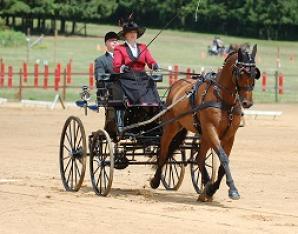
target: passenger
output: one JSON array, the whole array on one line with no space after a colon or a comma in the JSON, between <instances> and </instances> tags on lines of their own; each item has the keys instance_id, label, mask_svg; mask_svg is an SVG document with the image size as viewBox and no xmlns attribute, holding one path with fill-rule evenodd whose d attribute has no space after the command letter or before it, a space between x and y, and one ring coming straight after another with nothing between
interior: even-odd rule
<instances>
[{"instance_id":1,"label":"passenger","mask_svg":"<svg viewBox=\"0 0 298 234\"><path fill-rule=\"evenodd\" d=\"M114 99L117 98L119 92L119 88L115 87L112 82L104 82L103 79L108 75L113 74L113 63L114 49L119 43L119 37L117 33L113 32L109 32L105 34L104 40L106 47L106 52L95 60L95 75L98 91L97 95L102 98L104 98L106 94L106 89L109 89L109 92L112 93ZM106 110L106 114L105 129L111 136L115 134L115 112L113 107L108 107Z\"/></svg>"}]
</instances>

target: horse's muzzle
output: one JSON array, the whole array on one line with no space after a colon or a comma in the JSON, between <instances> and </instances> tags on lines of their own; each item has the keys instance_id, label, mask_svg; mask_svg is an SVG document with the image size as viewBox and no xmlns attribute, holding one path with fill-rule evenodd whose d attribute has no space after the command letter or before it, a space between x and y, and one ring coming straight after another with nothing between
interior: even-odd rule
<instances>
[{"instance_id":1,"label":"horse's muzzle","mask_svg":"<svg viewBox=\"0 0 298 234\"><path fill-rule=\"evenodd\" d=\"M241 103L244 109L245 107L246 109L251 107L253 104L253 102L251 101L249 101L245 99L244 100L243 99Z\"/></svg>"}]
</instances>

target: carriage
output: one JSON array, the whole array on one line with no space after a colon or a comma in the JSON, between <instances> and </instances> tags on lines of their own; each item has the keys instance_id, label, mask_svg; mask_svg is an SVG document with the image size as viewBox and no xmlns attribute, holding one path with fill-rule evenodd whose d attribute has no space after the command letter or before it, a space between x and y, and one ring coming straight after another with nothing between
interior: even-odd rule
<instances>
[{"instance_id":1,"label":"carriage","mask_svg":"<svg viewBox=\"0 0 298 234\"><path fill-rule=\"evenodd\" d=\"M163 122L161 117L167 111L169 107L159 108L158 112L147 111L157 106L143 105L130 106L127 99L124 94L120 99L115 100L112 95L111 84L113 84L113 77L102 73L100 82L97 82L97 101L95 105L89 105L90 94L86 86L82 86L81 99L75 103L84 108L86 115L88 109L95 111L104 109L106 113L110 110L114 110L120 106L125 109L125 126L122 132L117 131L117 123L115 122L116 131L112 134L104 129L99 129L91 133L87 137L82 121L77 117L71 116L66 120L61 134L60 145L60 171L61 177L64 187L67 191L78 191L83 183L88 157L92 186L95 193L100 196L106 196L111 191L114 173L118 170L122 170L133 165L156 165L158 152L160 145L160 139L162 132L162 127L168 122ZM196 159L199 149L200 134L188 134L186 138L179 146L168 160L162 170L161 181L166 190L178 190L182 183L187 165L189 165L192 179L192 183L196 192L200 194L202 190L201 177L198 165ZM210 150L207 155L205 164L214 181L217 168L215 154ZM162 82L162 74L150 75L151 79L155 82Z\"/></svg>"}]
</instances>

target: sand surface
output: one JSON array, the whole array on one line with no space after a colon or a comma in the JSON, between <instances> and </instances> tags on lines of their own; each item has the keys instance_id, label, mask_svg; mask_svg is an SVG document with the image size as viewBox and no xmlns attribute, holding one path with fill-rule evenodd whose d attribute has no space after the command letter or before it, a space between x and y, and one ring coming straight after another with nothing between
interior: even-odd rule
<instances>
[{"instance_id":1,"label":"sand surface","mask_svg":"<svg viewBox=\"0 0 298 234\"><path fill-rule=\"evenodd\" d=\"M224 180L212 203L197 202L198 196L193 189L188 166L182 186L178 191L167 191L161 186L156 190L150 189L148 180L154 173L150 166L133 166L121 171L115 170L112 192L105 198L96 196L92 189L88 167L82 188L77 193L65 192L60 179L58 153L60 136L64 122L68 116L73 115L80 117L85 126L87 134L103 126L103 113L92 113L85 117L82 109L74 108L49 110L45 108L23 107L18 104L0 104L0 157L1 161L0 178L0 233L20 233L24 234L43 233L206 233L298 233L298 105L255 105L254 109L259 110L282 111L282 116L276 118L260 116L256 119L247 116L245 127L239 129L231 156L231 169L241 197L239 201L233 201L228 198L228 190Z\"/></svg>"}]
</instances>

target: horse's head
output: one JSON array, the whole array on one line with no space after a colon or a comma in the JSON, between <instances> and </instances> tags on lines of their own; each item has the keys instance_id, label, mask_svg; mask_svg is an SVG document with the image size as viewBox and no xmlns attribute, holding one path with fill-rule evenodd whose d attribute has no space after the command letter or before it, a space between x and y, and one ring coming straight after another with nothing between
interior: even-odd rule
<instances>
[{"instance_id":1,"label":"horse's head","mask_svg":"<svg viewBox=\"0 0 298 234\"><path fill-rule=\"evenodd\" d=\"M233 82L236 86L239 96L241 103L244 108L248 108L252 106L253 104L252 96L252 92L254 88L256 78L257 79L259 79L260 75L260 71L256 66L255 59L257 51L257 45L254 45L253 48L252 52L250 54L248 51L244 51L240 48L238 51L238 58L233 68L233 79L232 77Z\"/></svg>"}]
</instances>

